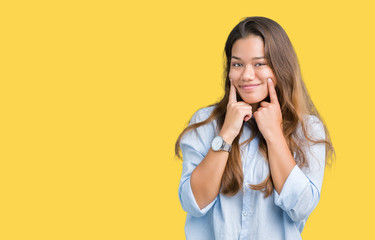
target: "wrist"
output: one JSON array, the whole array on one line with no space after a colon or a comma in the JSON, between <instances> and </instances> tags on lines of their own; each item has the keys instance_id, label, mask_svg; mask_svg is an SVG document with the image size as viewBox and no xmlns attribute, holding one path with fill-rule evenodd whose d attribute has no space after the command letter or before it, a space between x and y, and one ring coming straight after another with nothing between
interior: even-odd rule
<instances>
[{"instance_id":1,"label":"wrist","mask_svg":"<svg viewBox=\"0 0 375 240\"><path fill-rule=\"evenodd\" d=\"M266 140L267 145L270 144L277 143L275 142L285 141L285 138L283 133L280 129L280 131L275 131L271 133L273 134L269 134L266 138L264 135L265 142Z\"/></svg>"},{"instance_id":2,"label":"wrist","mask_svg":"<svg viewBox=\"0 0 375 240\"><path fill-rule=\"evenodd\" d=\"M234 137L230 134L225 131L220 131L219 136L221 136L225 142L231 145L232 145L232 143L235 137Z\"/></svg>"}]
</instances>

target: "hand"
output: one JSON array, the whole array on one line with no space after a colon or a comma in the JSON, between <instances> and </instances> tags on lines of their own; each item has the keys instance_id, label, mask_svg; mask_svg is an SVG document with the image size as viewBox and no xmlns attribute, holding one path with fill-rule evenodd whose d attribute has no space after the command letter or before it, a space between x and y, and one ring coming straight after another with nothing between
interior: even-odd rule
<instances>
[{"instance_id":1,"label":"hand","mask_svg":"<svg viewBox=\"0 0 375 240\"><path fill-rule=\"evenodd\" d=\"M259 129L266 141L271 139L275 136L283 136L282 123L282 116L281 111L273 81L271 78L268 78L268 87L270 99L270 103L265 101L261 102L259 107L255 113L254 111L254 117L257 123Z\"/></svg>"},{"instance_id":2,"label":"hand","mask_svg":"<svg viewBox=\"0 0 375 240\"><path fill-rule=\"evenodd\" d=\"M252 114L252 107L248 104L242 101L237 103L236 89L231 80L231 82L228 105L227 106L227 110L224 123L219 135L222 136L225 141L230 144L232 143L234 139L239 133L243 124L243 121L247 121L251 118Z\"/></svg>"}]
</instances>

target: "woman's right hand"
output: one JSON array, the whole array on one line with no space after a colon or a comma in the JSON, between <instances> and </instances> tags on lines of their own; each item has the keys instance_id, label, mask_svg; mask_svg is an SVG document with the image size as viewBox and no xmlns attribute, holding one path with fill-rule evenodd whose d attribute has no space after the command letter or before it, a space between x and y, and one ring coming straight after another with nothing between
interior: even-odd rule
<instances>
[{"instance_id":1,"label":"woman's right hand","mask_svg":"<svg viewBox=\"0 0 375 240\"><path fill-rule=\"evenodd\" d=\"M228 144L232 144L233 141L240 131L244 121L248 121L252 116L252 106L242 101L237 103L237 98L236 89L231 79L231 83L229 97L225 119L223 126L219 134Z\"/></svg>"}]
</instances>

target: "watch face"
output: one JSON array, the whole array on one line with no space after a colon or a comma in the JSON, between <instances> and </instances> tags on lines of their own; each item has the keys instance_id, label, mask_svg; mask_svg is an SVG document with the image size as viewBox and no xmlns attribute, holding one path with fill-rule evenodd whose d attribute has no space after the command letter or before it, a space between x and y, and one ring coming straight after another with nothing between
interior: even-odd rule
<instances>
[{"instance_id":1,"label":"watch face","mask_svg":"<svg viewBox=\"0 0 375 240\"><path fill-rule=\"evenodd\" d=\"M216 151L220 150L221 147L223 142L222 138L219 136L218 136L214 138L212 142L212 148L215 152Z\"/></svg>"}]
</instances>

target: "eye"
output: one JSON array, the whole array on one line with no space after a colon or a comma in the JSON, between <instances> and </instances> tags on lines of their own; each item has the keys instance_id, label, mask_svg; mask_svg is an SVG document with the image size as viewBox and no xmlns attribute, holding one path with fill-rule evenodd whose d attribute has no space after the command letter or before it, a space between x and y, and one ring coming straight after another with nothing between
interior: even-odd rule
<instances>
[{"instance_id":1,"label":"eye","mask_svg":"<svg viewBox=\"0 0 375 240\"><path fill-rule=\"evenodd\" d=\"M240 63L232 63L232 66L235 67L241 67L243 65Z\"/></svg>"},{"instance_id":2,"label":"eye","mask_svg":"<svg viewBox=\"0 0 375 240\"><path fill-rule=\"evenodd\" d=\"M255 66L258 67L266 65L265 63L256 63Z\"/></svg>"}]
</instances>

